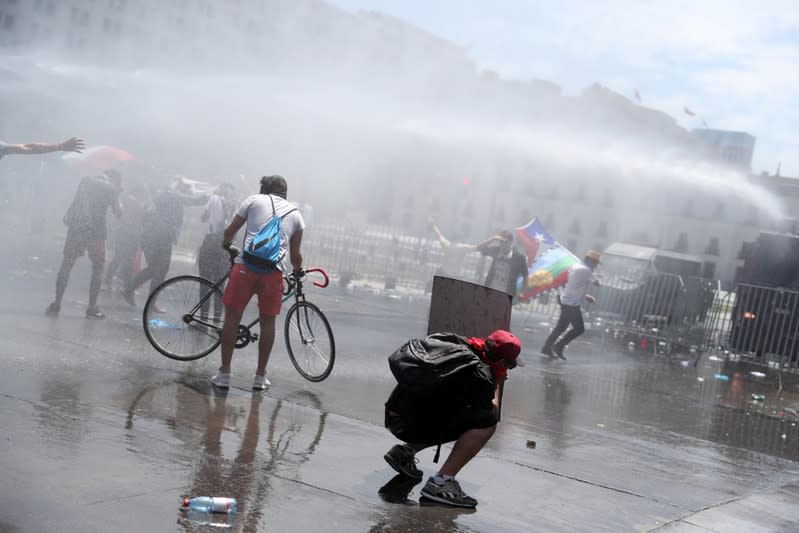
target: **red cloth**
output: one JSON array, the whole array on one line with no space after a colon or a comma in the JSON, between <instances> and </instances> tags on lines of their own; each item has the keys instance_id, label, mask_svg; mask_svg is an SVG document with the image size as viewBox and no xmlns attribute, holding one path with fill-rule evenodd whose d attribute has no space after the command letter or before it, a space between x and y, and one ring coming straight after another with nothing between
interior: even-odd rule
<instances>
[{"instance_id":1,"label":"red cloth","mask_svg":"<svg viewBox=\"0 0 799 533\"><path fill-rule=\"evenodd\" d=\"M484 339L476 337L469 338L467 341L473 349L477 352L481 359L493 369L498 380L504 380L507 376L507 369L502 361L515 362L521 350L521 342L511 333L504 330L497 330ZM492 353L493 358L488 356L489 349Z\"/></svg>"}]
</instances>

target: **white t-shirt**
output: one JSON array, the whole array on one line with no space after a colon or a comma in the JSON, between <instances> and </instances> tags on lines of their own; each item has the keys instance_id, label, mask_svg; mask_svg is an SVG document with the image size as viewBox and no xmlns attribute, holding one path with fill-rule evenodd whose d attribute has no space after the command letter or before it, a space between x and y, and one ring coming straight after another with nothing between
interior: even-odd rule
<instances>
[{"instance_id":1,"label":"white t-shirt","mask_svg":"<svg viewBox=\"0 0 799 533\"><path fill-rule=\"evenodd\" d=\"M217 233L221 233L225 227L225 213L223 201L221 196L217 194L213 194L209 199L205 207L208 214L208 233L212 234Z\"/></svg>"},{"instance_id":2,"label":"white t-shirt","mask_svg":"<svg viewBox=\"0 0 799 533\"><path fill-rule=\"evenodd\" d=\"M246 250L250 242L260 231L271 218L273 214L269 195L257 194L249 197L240 204L236 214L246 220L245 232L242 250ZM294 205L279 196L270 195L274 203L275 213L279 216L283 217L281 223L281 248L287 251L283 259L278 265L278 269L282 272L288 272L289 242L294 233L305 228L305 224L301 215ZM234 262L244 263L240 254Z\"/></svg>"},{"instance_id":3,"label":"white t-shirt","mask_svg":"<svg viewBox=\"0 0 799 533\"><path fill-rule=\"evenodd\" d=\"M580 306L584 300L590 289L596 280L596 278L590 268L581 261L570 268L568 274L568 279L566 284L564 293L561 297L561 303L565 305L574 306Z\"/></svg>"}]
</instances>

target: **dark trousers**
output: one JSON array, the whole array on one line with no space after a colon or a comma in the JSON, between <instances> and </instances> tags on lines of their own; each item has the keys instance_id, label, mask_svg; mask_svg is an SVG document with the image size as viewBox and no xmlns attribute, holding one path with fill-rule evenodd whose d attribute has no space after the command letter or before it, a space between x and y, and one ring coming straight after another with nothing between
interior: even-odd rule
<instances>
[{"instance_id":1,"label":"dark trousers","mask_svg":"<svg viewBox=\"0 0 799 533\"><path fill-rule=\"evenodd\" d=\"M168 273L171 261L172 249L172 241L167 239L150 239L146 238L142 240L142 251L147 264L147 267L140 272L135 278L132 283L131 290L134 290L150 279L150 293L161 284L165 280Z\"/></svg>"},{"instance_id":2,"label":"dark trousers","mask_svg":"<svg viewBox=\"0 0 799 533\"><path fill-rule=\"evenodd\" d=\"M560 304L561 311L559 319L555 327L545 342L545 347L557 346L561 351L566 345L579 336L584 333L584 324L580 306L574 306L566 305ZM572 328L559 340L558 339L569 326Z\"/></svg>"},{"instance_id":3,"label":"dark trousers","mask_svg":"<svg viewBox=\"0 0 799 533\"><path fill-rule=\"evenodd\" d=\"M136 256L138 252L141 239L139 235L133 234L118 234L115 246L113 259L109 264L106 272L105 281L109 286L114 276L118 271L125 288L130 287L132 280L136 262Z\"/></svg>"},{"instance_id":4,"label":"dark trousers","mask_svg":"<svg viewBox=\"0 0 799 533\"><path fill-rule=\"evenodd\" d=\"M222 234L207 234L200 248L198 255L198 261L199 275L204 278L214 283L223 277L227 273L230 268L230 262L229 255L226 250L222 247ZM215 294L212 298L213 304L213 317L222 317L222 310L221 297ZM202 304L201 313L207 316L211 301L207 301ZM204 297L206 289L202 288L200 298Z\"/></svg>"}]
</instances>

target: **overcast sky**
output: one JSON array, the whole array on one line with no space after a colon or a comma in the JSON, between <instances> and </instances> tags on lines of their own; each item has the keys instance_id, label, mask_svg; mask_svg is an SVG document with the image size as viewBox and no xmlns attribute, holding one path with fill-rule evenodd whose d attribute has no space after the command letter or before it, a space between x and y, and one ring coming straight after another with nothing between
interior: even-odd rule
<instances>
[{"instance_id":1,"label":"overcast sky","mask_svg":"<svg viewBox=\"0 0 799 533\"><path fill-rule=\"evenodd\" d=\"M327 0L350 11L373 10L391 14L453 42L464 45L479 68L494 70L504 79L547 79L560 85L571 95L596 81L633 99L637 88L644 105L669 113L686 129L701 128L703 120L712 128L749 132L757 138L752 170L774 173L781 161L781 176L799 177L799 0L738 1L734 0L601 1L553 0ZM696 113L695 118L684 113L684 106Z\"/></svg>"}]
</instances>

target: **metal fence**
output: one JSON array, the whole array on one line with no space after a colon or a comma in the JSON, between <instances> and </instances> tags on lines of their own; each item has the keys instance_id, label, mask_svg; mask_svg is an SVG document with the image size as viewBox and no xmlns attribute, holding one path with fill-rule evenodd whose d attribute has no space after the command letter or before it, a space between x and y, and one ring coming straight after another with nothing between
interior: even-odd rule
<instances>
[{"instance_id":1,"label":"metal fence","mask_svg":"<svg viewBox=\"0 0 799 533\"><path fill-rule=\"evenodd\" d=\"M394 289L400 287L406 290L430 293L433 275L438 271L446 251L436 239L399 233L396 228L374 225L369 225L357 228L345 225L310 226L303 235L303 253L306 264L316 264L327 269L338 284L345 286L351 282L381 289ZM485 261L477 254L466 254L460 272L448 273L452 277L474 282L481 279Z\"/></svg>"},{"instance_id":2,"label":"metal fence","mask_svg":"<svg viewBox=\"0 0 799 533\"><path fill-rule=\"evenodd\" d=\"M590 292L597 297L597 303L584 305L587 334L600 335L602 342L669 356L676 355L693 359L696 364L702 355L713 355L732 360L745 360L755 364L799 372L799 292L741 284L730 291L723 290L719 281L647 271L613 273L600 271L601 285ZM340 287L352 284L382 290L394 290L422 294L430 292L434 275L438 272L447 252L436 239L403 233L396 228L375 225L357 226L333 224L312 226L306 229L303 240L304 264L323 266ZM557 318L559 311L557 291L549 291L528 302L516 303L516 311L551 325ZM477 253L464 254L459 272L448 272L447 276L480 283L488 266L488 260Z\"/></svg>"},{"instance_id":3,"label":"metal fence","mask_svg":"<svg viewBox=\"0 0 799 533\"><path fill-rule=\"evenodd\" d=\"M725 359L747 361L755 364L797 372L799 348L799 293L782 289L740 284L732 291L724 291L718 281L648 272L635 281L627 280L621 283L611 282L596 289L597 303L586 305L586 315L594 329L600 333L604 342L626 344L631 348L670 356L676 354L693 358L696 363L703 354L720 356Z\"/></svg>"}]
</instances>

